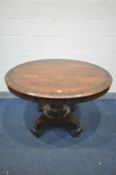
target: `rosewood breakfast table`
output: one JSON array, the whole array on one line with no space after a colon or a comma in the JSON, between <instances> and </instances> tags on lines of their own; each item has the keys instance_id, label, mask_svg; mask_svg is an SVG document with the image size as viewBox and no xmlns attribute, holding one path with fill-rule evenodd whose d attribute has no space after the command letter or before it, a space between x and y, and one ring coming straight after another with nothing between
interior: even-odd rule
<instances>
[{"instance_id":1,"label":"rosewood breakfast table","mask_svg":"<svg viewBox=\"0 0 116 175\"><path fill-rule=\"evenodd\" d=\"M78 135L82 132L79 121L71 115L74 110L75 110L78 103L84 102L95 99L105 94L109 89L112 83L112 79L111 75L107 71L100 67L96 65L85 62L73 60L59 59L47 59L45 60L40 60L28 62L17 66L13 68L7 73L5 77L5 81L9 90L14 94L24 99L30 100L34 101L38 103L39 110L41 111L41 116L38 117L34 123L31 132L36 136L41 136L47 127L52 126L58 126L63 127L74 137Z\"/></svg>"}]
</instances>

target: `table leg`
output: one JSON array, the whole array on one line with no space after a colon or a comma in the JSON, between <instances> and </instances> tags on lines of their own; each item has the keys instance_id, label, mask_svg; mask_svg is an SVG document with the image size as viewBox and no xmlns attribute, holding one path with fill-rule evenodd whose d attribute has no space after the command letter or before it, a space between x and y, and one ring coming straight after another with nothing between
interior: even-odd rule
<instances>
[{"instance_id":1,"label":"table leg","mask_svg":"<svg viewBox=\"0 0 116 175\"><path fill-rule=\"evenodd\" d=\"M54 106L46 105L42 107L43 114L35 121L33 127L31 131L35 136L40 137L42 135L46 128L50 127L51 126L59 126L64 128L74 137L78 136L82 131L79 121L77 120L71 115L72 109L74 109L74 107L72 106L66 105Z\"/></svg>"}]
</instances>

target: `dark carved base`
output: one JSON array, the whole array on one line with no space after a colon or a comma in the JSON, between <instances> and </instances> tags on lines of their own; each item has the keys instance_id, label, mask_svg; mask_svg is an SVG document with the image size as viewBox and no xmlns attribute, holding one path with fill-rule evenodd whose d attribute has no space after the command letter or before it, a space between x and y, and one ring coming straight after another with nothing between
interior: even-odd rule
<instances>
[{"instance_id":1,"label":"dark carved base","mask_svg":"<svg viewBox=\"0 0 116 175\"><path fill-rule=\"evenodd\" d=\"M40 108L40 111L43 111L43 113L34 123L33 127L31 131L36 137L40 137L44 132L46 128L54 126L59 126L64 128L74 137L78 136L82 131L81 127L80 129L80 124L70 113L74 110L74 106L64 105L49 105L47 104Z\"/></svg>"}]
</instances>

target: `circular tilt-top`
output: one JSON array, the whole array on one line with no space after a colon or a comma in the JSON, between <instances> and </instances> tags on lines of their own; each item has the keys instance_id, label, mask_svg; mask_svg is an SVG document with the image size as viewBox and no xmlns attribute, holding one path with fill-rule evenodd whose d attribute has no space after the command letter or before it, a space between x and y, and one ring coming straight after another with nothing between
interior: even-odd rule
<instances>
[{"instance_id":1,"label":"circular tilt-top","mask_svg":"<svg viewBox=\"0 0 116 175\"><path fill-rule=\"evenodd\" d=\"M48 59L44 60L40 60L28 62L23 64L19 65L12 69L7 73L5 78L7 86L18 92L31 96L49 98L57 98L61 99L66 98L72 98L85 97L93 95L101 92L107 90L110 86L112 82L112 80L111 76L107 71L100 67L86 62L70 60L60 59Z\"/></svg>"}]
</instances>

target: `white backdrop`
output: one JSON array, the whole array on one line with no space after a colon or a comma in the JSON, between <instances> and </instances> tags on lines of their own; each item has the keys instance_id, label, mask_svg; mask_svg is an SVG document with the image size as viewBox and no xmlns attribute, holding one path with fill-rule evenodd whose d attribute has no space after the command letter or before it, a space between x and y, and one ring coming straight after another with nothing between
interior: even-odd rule
<instances>
[{"instance_id":1,"label":"white backdrop","mask_svg":"<svg viewBox=\"0 0 116 175\"><path fill-rule=\"evenodd\" d=\"M114 80L110 92L116 92L116 0L73 0L30 0L0 0L0 91L5 91L7 90L6 86L4 82L4 76L7 71L14 66L21 63L32 60L50 58L64 58L81 60L90 62L96 64L105 68L112 74Z\"/></svg>"}]
</instances>

